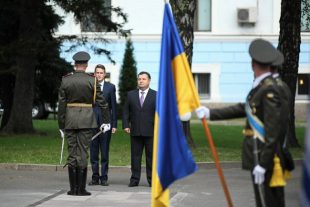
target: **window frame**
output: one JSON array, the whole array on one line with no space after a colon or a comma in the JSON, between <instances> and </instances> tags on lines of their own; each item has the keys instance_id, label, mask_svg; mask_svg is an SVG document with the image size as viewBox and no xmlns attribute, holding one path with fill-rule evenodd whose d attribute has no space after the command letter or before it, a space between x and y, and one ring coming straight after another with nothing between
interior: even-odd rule
<instances>
[{"instance_id":1,"label":"window frame","mask_svg":"<svg viewBox=\"0 0 310 207\"><path fill-rule=\"evenodd\" d=\"M198 27L198 23L200 18L199 17L198 10L199 6L199 2L203 0L197 0L197 5L194 17L195 19L194 28L194 32L211 32L212 30L212 0L209 0L210 4L210 12L209 16L210 20L210 28L205 30L200 29L202 30L200 30Z\"/></svg>"},{"instance_id":2,"label":"window frame","mask_svg":"<svg viewBox=\"0 0 310 207\"><path fill-rule=\"evenodd\" d=\"M209 92L210 94L208 98L201 97L201 103L211 102L221 102L220 89L220 77L221 69L220 64L215 63L213 64L192 64L192 74L210 73L210 87ZM196 82L195 85L197 88Z\"/></svg>"},{"instance_id":3,"label":"window frame","mask_svg":"<svg viewBox=\"0 0 310 207\"><path fill-rule=\"evenodd\" d=\"M308 100L309 100L309 94L305 95L302 95L298 94L298 77L297 78L296 87L295 96L295 100L301 101ZM310 65L305 65L303 64L299 66L298 76L299 74L309 74L310 76ZM309 79L308 81L310 81Z\"/></svg>"}]
</instances>

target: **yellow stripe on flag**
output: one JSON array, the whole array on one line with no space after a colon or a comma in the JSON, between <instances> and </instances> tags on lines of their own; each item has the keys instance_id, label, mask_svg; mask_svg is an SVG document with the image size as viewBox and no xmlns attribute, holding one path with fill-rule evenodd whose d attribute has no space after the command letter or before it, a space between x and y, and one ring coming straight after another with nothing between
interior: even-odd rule
<instances>
[{"instance_id":1,"label":"yellow stripe on flag","mask_svg":"<svg viewBox=\"0 0 310 207\"><path fill-rule=\"evenodd\" d=\"M187 59L187 58L184 52L172 59L172 67L175 84L175 86L177 101L178 109L180 116L193 111L200 106L200 101L198 93L196 89Z\"/></svg>"},{"instance_id":2,"label":"yellow stripe on flag","mask_svg":"<svg viewBox=\"0 0 310 207\"><path fill-rule=\"evenodd\" d=\"M155 116L154 136L153 145L153 157L152 176L152 207L168 207L169 205L169 191L168 187L165 191L163 191L157 172L157 159L158 139L158 130L159 122L158 113L156 113Z\"/></svg>"}]
</instances>

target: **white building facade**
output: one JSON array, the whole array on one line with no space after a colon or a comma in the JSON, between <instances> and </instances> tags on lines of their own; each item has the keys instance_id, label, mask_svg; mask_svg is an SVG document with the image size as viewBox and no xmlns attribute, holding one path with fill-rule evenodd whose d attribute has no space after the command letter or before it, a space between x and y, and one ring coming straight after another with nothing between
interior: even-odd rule
<instances>
[{"instance_id":1,"label":"white building facade","mask_svg":"<svg viewBox=\"0 0 310 207\"><path fill-rule=\"evenodd\" d=\"M256 38L264 38L270 41L276 46L278 41L281 0L198 0L195 30L194 48L193 53L192 70L202 103L231 103L243 101L252 84L253 78L248 50L249 43ZM160 49L164 4L163 0L113 0L107 1L114 6L118 6L122 8L124 12L128 14L128 22L124 29L131 29L132 34L131 38L134 46L134 53L137 64L138 72L144 70L149 72L152 76L151 87L156 90L158 86L158 80L160 56ZM110 76L110 81L118 87L119 75L125 48L126 39L119 39L115 34L104 34L106 38L111 39L111 43L102 46L112 52L112 58L116 61L115 65L111 64L107 58L103 56L94 55L90 50L91 58L88 71L93 70L95 65L100 63L105 65ZM306 93L304 87L309 83L306 77L310 72L310 31L304 31L300 34L302 38L300 52L298 89L303 87L303 90L297 90L296 98L297 102L305 102L307 98L305 94L309 92L307 88ZM66 13L66 23L59 30L56 35L71 34L78 35L82 33L80 24L75 23L72 15ZM72 62L72 53L67 53L63 52L62 54L68 61ZM63 50L71 44L66 43ZM88 51L84 47L79 49ZM111 19L117 19L113 15Z\"/></svg>"}]
</instances>

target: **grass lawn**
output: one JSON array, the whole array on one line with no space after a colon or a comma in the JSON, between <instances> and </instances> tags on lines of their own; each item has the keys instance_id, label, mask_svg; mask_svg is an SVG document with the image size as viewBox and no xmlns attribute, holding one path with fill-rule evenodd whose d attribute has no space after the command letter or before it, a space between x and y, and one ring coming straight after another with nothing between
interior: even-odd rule
<instances>
[{"instance_id":1,"label":"grass lawn","mask_svg":"<svg viewBox=\"0 0 310 207\"><path fill-rule=\"evenodd\" d=\"M24 163L47 164L59 164L61 144L61 140L58 128L57 121L53 120L34 120L34 125L39 134L35 135L16 135L12 136L4 135L0 135L0 163ZM237 126L219 125L211 124L210 129L221 162L222 161L240 161L241 147L243 137L241 133L243 126ZM121 128L121 123L119 123L118 131L112 137L110 149L110 165L117 166L130 165L130 139L129 135L125 134ZM196 162L207 162L212 161L212 158L207 141L205 137L204 130L201 123L191 123L191 130L196 147L192 151L195 158ZM304 145L305 127L297 127L296 131L299 142L302 146ZM296 148L291 149L294 159L302 158L303 152L303 148ZM64 163L67 155L67 150L65 144L63 164Z\"/></svg>"}]
</instances>

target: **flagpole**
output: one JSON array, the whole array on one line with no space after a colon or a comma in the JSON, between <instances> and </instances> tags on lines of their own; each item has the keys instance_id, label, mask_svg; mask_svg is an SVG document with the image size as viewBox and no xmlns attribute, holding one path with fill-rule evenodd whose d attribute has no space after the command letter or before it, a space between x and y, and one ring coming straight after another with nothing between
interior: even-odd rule
<instances>
[{"instance_id":1,"label":"flagpole","mask_svg":"<svg viewBox=\"0 0 310 207\"><path fill-rule=\"evenodd\" d=\"M201 119L201 120L205 130L206 138L208 140L210 148L212 153L213 159L215 163L216 168L218 172L220 179L225 195L227 202L229 207L233 207L233 205L231 197L225 180L222 169L219 162L218 155L216 151L216 149L214 145L213 139L210 132L207 122L205 118Z\"/></svg>"}]
</instances>

